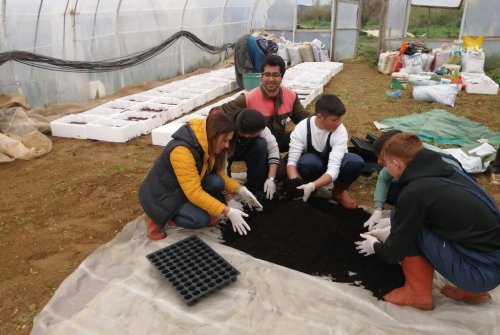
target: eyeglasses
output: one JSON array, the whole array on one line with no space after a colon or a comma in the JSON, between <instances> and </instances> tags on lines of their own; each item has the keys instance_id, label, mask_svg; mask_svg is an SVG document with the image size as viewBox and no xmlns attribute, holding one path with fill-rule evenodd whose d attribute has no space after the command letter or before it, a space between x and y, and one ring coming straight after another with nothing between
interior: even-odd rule
<instances>
[{"instance_id":1,"label":"eyeglasses","mask_svg":"<svg viewBox=\"0 0 500 335\"><path fill-rule=\"evenodd\" d=\"M263 73L264 76L268 78L272 77L275 78L279 78L281 77L281 73L270 73L267 72Z\"/></svg>"}]
</instances>

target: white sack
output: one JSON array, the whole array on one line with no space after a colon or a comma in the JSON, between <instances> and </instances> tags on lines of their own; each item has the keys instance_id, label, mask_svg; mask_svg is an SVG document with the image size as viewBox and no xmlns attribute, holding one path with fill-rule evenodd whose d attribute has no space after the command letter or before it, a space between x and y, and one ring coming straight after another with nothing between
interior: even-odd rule
<instances>
[{"instance_id":1,"label":"white sack","mask_svg":"<svg viewBox=\"0 0 500 335\"><path fill-rule=\"evenodd\" d=\"M435 71L437 69L439 69L450 56L451 54L451 46L444 44L443 46L439 48L433 49L434 61L435 61L432 68L432 71Z\"/></svg>"},{"instance_id":2,"label":"white sack","mask_svg":"<svg viewBox=\"0 0 500 335\"><path fill-rule=\"evenodd\" d=\"M462 63L462 67L461 71L463 72L472 73L484 73L484 69L485 55L483 51L479 51L481 52L468 52L463 54L461 58Z\"/></svg>"},{"instance_id":3,"label":"white sack","mask_svg":"<svg viewBox=\"0 0 500 335\"><path fill-rule=\"evenodd\" d=\"M291 65L292 67L298 64L302 63L302 59L300 53L300 47L298 46L288 46L287 49L288 54L290 63L290 67Z\"/></svg>"},{"instance_id":4,"label":"white sack","mask_svg":"<svg viewBox=\"0 0 500 335\"><path fill-rule=\"evenodd\" d=\"M432 64L432 63L434 59L434 55L429 53L422 53L421 55L422 63L422 67L424 72L431 72Z\"/></svg>"},{"instance_id":5,"label":"white sack","mask_svg":"<svg viewBox=\"0 0 500 335\"><path fill-rule=\"evenodd\" d=\"M419 101L436 102L451 106L453 107L455 102L456 96L461 88L455 84L441 84L443 85L423 86L413 86L413 98Z\"/></svg>"},{"instance_id":6,"label":"white sack","mask_svg":"<svg viewBox=\"0 0 500 335\"><path fill-rule=\"evenodd\" d=\"M421 72L423 72L422 61L421 53L417 52L415 54L411 55L403 55L402 59L403 69L400 70L400 72L406 72L410 74L417 74Z\"/></svg>"},{"instance_id":7,"label":"white sack","mask_svg":"<svg viewBox=\"0 0 500 335\"><path fill-rule=\"evenodd\" d=\"M278 48L277 55L281 57L285 62L287 65L289 61L289 59L287 49L287 44L280 44L282 43L278 44Z\"/></svg>"},{"instance_id":8,"label":"white sack","mask_svg":"<svg viewBox=\"0 0 500 335\"><path fill-rule=\"evenodd\" d=\"M381 73L386 74L390 74L395 60L398 53L397 51L388 51L390 52L381 53L379 56L378 67L378 71Z\"/></svg>"}]
</instances>

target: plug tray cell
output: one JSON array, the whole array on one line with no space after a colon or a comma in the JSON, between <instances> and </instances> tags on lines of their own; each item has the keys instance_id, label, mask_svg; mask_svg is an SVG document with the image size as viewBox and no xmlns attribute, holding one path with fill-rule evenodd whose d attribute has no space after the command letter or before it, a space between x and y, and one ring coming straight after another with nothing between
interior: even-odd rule
<instances>
[{"instance_id":1,"label":"plug tray cell","mask_svg":"<svg viewBox=\"0 0 500 335\"><path fill-rule=\"evenodd\" d=\"M197 236L193 235L162 249L156 251L146 256L150 263L154 265L161 274L170 284L176 291L184 302L189 306L193 305L201 299L225 286L229 283L236 280L240 272L236 269Z\"/></svg>"}]
</instances>

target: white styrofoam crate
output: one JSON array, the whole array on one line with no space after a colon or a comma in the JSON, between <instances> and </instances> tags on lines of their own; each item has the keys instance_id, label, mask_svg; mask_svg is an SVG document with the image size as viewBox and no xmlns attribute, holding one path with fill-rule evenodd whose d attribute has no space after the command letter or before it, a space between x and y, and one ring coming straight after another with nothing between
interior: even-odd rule
<instances>
[{"instance_id":1,"label":"white styrofoam crate","mask_svg":"<svg viewBox=\"0 0 500 335\"><path fill-rule=\"evenodd\" d=\"M145 102L134 107L133 111L141 112L152 113L156 113L161 116L162 124L164 124L182 115L182 104L174 105L161 104L152 102Z\"/></svg>"},{"instance_id":2,"label":"white styrofoam crate","mask_svg":"<svg viewBox=\"0 0 500 335\"><path fill-rule=\"evenodd\" d=\"M181 109L181 113L179 116L187 113L193 109L195 108L195 100L194 98L196 94L189 93L185 92L175 91L177 92L171 92L166 94L165 97L174 98L178 99L180 101L179 106Z\"/></svg>"},{"instance_id":3,"label":"white styrofoam crate","mask_svg":"<svg viewBox=\"0 0 500 335\"><path fill-rule=\"evenodd\" d=\"M170 93L174 92L183 87L183 86L178 80L178 82L174 82L163 85L152 89L152 91L160 92L163 95L167 94L165 93Z\"/></svg>"},{"instance_id":4,"label":"white styrofoam crate","mask_svg":"<svg viewBox=\"0 0 500 335\"><path fill-rule=\"evenodd\" d=\"M200 81L195 85L193 86L194 88L205 89L207 90L207 101L210 101L219 97L223 95L223 90L221 86L214 86L213 83L206 81Z\"/></svg>"},{"instance_id":5,"label":"white styrofoam crate","mask_svg":"<svg viewBox=\"0 0 500 335\"><path fill-rule=\"evenodd\" d=\"M92 115L104 117L110 116L117 113L117 112L124 111L124 109L116 109L104 107L102 107L102 105L95 108L86 111L79 114L86 115Z\"/></svg>"},{"instance_id":6,"label":"white styrofoam crate","mask_svg":"<svg viewBox=\"0 0 500 335\"><path fill-rule=\"evenodd\" d=\"M122 97L116 100L127 101L128 101L136 103L146 102L151 100L155 98L156 96L145 95L144 93L139 93L135 94Z\"/></svg>"},{"instance_id":7,"label":"white styrofoam crate","mask_svg":"<svg viewBox=\"0 0 500 335\"><path fill-rule=\"evenodd\" d=\"M115 99L115 100L110 101L99 106L98 108L112 109L115 113L118 112L122 112L128 110L130 110L133 106L137 105L137 102L132 101Z\"/></svg>"},{"instance_id":8,"label":"white styrofoam crate","mask_svg":"<svg viewBox=\"0 0 500 335\"><path fill-rule=\"evenodd\" d=\"M139 127L141 131L141 134L148 134L154 129L164 124L162 118L161 113L142 112L134 111L125 111L127 112L118 113L112 116L112 118L118 119L126 121L130 123L136 123Z\"/></svg>"},{"instance_id":9,"label":"white styrofoam crate","mask_svg":"<svg viewBox=\"0 0 500 335\"><path fill-rule=\"evenodd\" d=\"M206 94L199 93L197 89L189 87L184 88L180 89L176 92L170 93L176 96L178 96L180 100L186 99L190 100L192 103L193 108L195 108L204 104L207 100Z\"/></svg>"},{"instance_id":10,"label":"white styrofoam crate","mask_svg":"<svg viewBox=\"0 0 500 335\"><path fill-rule=\"evenodd\" d=\"M185 124L184 122L171 122L167 124L155 129L151 132L152 136L152 144L156 145L165 146L166 146L171 139L173 139L171 137L181 126Z\"/></svg>"},{"instance_id":11,"label":"white styrofoam crate","mask_svg":"<svg viewBox=\"0 0 500 335\"><path fill-rule=\"evenodd\" d=\"M95 115L84 115L80 114L73 114L67 115L63 117L50 122L51 132L53 136L62 137L82 139L88 139L87 130L87 125L94 120L102 118L101 116Z\"/></svg>"},{"instance_id":12,"label":"white styrofoam crate","mask_svg":"<svg viewBox=\"0 0 500 335\"><path fill-rule=\"evenodd\" d=\"M465 91L470 94L478 94L497 95L498 93L499 85L489 77L487 75L480 73L461 73L462 80L465 86Z\"/></svg>"},{"instance_id":13,"label":"white styrofoam crate","mask_svg":"<svg viewBox=\"0 0 500 335\"><path fill-rule=\"evenodd\" d=\"M113 118L100 118L87 124L87 138L97 140L111 142L117 142L122 143L141 135L141 127L136 123Z\"/></svg>"},{"instance_id":14,"label":"white styrofoam crate","mask_svg":"<svg viewBox=\"0 0 500 335\"><path fill-rule=\"evenodd\" d=\"M154 103L168 105L179 105L181 102L181 100L177 98L171 97L165 95L156 98L150 102Z\"/></svg>"}]
</instances>

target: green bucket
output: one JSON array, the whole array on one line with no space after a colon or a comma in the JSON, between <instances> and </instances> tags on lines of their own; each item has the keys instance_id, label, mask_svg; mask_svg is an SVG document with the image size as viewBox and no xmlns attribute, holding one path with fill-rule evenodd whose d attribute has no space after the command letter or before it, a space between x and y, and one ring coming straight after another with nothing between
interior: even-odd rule
<instances>
[{"instance_id":1,"label":"green bucket","mask_svg":"<svg viewBox=\"0 0 500 335\"><path fill-rule=\"evenodd\" d=\"M261 85L261 74L259 73L254 73L248 72L250 73L244 73L243 76L243 81L244 87L246 91L249 91Z\"/></svg>"}]
</instances>

